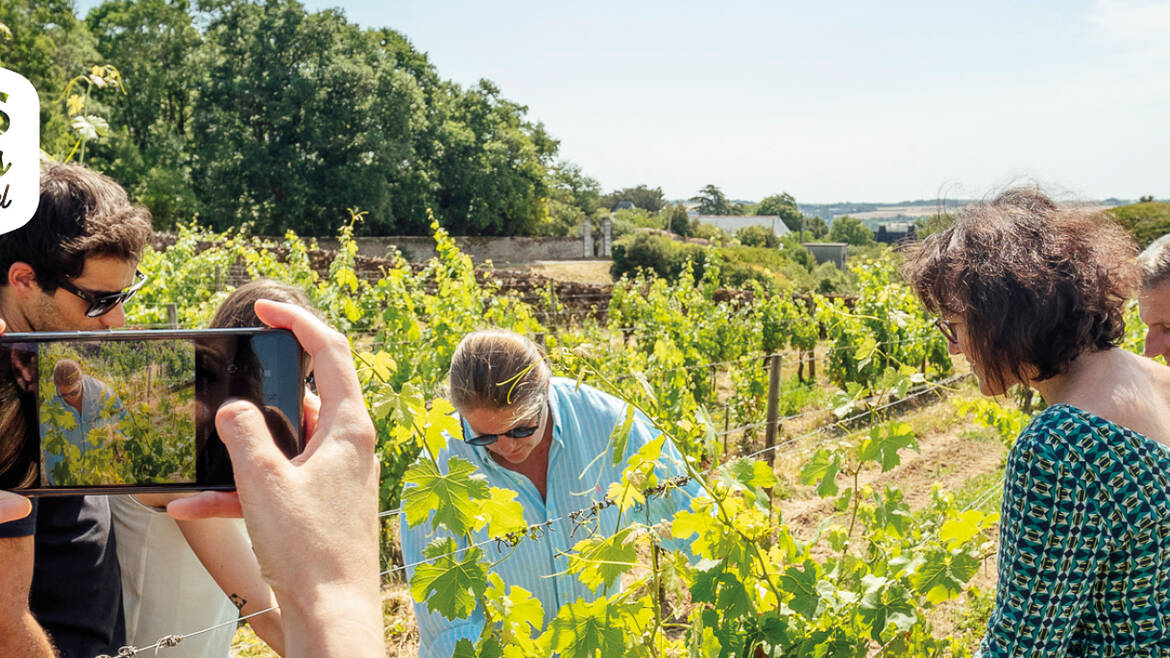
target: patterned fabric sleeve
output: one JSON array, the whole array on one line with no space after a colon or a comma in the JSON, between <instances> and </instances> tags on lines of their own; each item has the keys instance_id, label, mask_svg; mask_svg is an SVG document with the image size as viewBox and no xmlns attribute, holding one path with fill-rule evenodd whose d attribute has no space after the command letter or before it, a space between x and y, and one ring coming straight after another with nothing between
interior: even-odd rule
<instances>
[{"instance_id":1,"label":"patterned fabric sleeve","mask_svg":"<svg viewBox=\"0 0 1170 658\"><path fill-rule=\"evenodd\" d=\"M1082 420L1058 412L1041 422L1034 422L1022 433L1010 454L1006 465L998 560L998 583L996 601L980 651L981 656L1064 656L1072 643L1079 623L1091 600L1095 573L1108 557L1111 541L1107 531L1109 511L1094 464L1085 459L1085 440L1092 442L1093 431Z\"/></svg>"}]
</instances>

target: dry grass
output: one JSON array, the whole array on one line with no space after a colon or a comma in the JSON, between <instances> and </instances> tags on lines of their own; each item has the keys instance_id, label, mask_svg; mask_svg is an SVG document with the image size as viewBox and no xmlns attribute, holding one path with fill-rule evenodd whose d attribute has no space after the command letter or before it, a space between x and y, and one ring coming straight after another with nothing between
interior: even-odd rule
<instances>
[{"instance_id":1,"label":"dry grass","mask_svg":"<svg viewBox=\"0 0 1170 658\"><path fill-rule=\"evenodd\" d=\"M383 610L385 625L386 655L391 658L405 658L417 656L418 650L418 634L411 607L412 599L405 584L392 584L383 589ZM278 658L278 654L270 648L245 625L239 628L234 636L231 651L231 658Z\"/></svg>"},{"instance_id":2,"label":"dry grass","mask_svg":"<svg viewBox=\"0 0 1170 658\"><path fill-rule=\"evenodd\" d=\"M610 273L612 261L608 260L583 260L579 261L535 261L530 263L516 264L509 264L500 268L511 270L534 273L556 280L578 283L606 285L612 285L613 279Z\"/></svg>"}]
</instances>

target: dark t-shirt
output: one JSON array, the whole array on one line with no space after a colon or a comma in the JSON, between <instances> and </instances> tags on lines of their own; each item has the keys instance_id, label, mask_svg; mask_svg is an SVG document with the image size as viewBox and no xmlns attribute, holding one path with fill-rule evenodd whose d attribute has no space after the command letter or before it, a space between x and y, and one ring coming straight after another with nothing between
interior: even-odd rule
<instances>
[{"instance_id":1,"label":"dark t-shirt","mask_svg":"<svg viewBox=\"0 0 1170 658\"><path fill-rule=\"evenodd\" d=\"M35 618L48 633L63 658L92 658L100 654L115 654L125 642L120 573L108 502L104 496L33 498L33 512L24 519L0 525L0 537L20 537L35 534L35 563L30 598L30 608Z\"/></svg>"}]
</instances>

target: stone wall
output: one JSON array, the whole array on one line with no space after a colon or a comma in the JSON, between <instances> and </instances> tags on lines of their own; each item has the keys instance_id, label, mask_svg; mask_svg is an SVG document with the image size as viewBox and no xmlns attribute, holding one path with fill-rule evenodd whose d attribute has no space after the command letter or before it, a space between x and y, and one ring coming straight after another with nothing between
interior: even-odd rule
<instances>
[{"instance_id":1,"label":"stone wall","mask_svg":"<svg viewBox=\"0 0 1170 658\"><path fill-rule=\"evenodd\" d=\"M496 264L525 263L542 260L581 260L598 258L594 254L599 244L601 236L588 235L583 237L469 237L463 236L454 238L459 249L471 257L474 262L479 263L489 260ZM401 236L397 237L359 237L355 239L359 249L359 255L383 259L395 247L411 262L424 262L436 255L433 238L426 236ZM333 239L318 239L319 246L324 249L336 249L339 243Z\"/></svg>"},{"instance_id":2,"label":"stone wall","mask_svg":"<svg viewBox=\"0 0 1170 658\"><path fill-rule=\"evenodd\" d=\"M608 318L608 307L612 286L559 281L533 273L491 268L477 268L476 275L481 284L494 280L502 292L511 294L532 306L542 322L551 325L577 322L589 315L604 323ZM393 267L392 261L378 256L363 255L359 245L359 253L355 258L355 273L361 279L372 281L380 279L384 270ZM235 263L217 275L215 281L207 283L219 289L225 287L236 287L250 280L243 263ZM328 242L318 240L319 249L310 250L308 255L312 269L322 276L326 276L337 251L325 248ZM176 240L173 234L155 232L152 247L163 252ZM283 260L285 252L274 239L267 248L279 259ZM544 303L550 294L558 300L560 308L556 313ZM411 266L416 273L425 267L424 263L412 262ZM202 250L214 247L214 243L207 242L198 244L198 249ZM578 247L582 244L580 240L575 240ZM433 244L433 240L426 238L429 244Z\"/></svg>"}]
</instances>

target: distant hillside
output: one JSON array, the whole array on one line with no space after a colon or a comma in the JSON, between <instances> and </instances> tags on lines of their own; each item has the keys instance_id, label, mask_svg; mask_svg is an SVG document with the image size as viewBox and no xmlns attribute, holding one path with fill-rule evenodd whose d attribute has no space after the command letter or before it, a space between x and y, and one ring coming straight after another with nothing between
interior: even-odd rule
<instances>
[{"instance_id":1,"label":"distant hillside","mask_svg":"<svg viewBox=\"0 0 1170 658\"><path fill-rule=\"evenodd\" d=\"M846 215L859 219L868 227L876 231L879 225L892 225L913 223L918 219L932 216L942 210L953 212L960 207L982 201L973 199L925 199L894 202L841 202L822 204L798 203L799 211L811 217L820 217L830 224L834 218ZM1099 201L1080 201L1076 205L1106 209L1120 206L1139 205L1130 200L1114 198L1109 198ZM751 204L756 202L748 200L735 200L735 203Z\"/></svg>"},{"instance_id":2,"label":"distant hillside","mask_svg":"<svg viewBox=\"0 0 1170 658\"><path fill-rule=\"evenodd\" d=\"M834 218L847 215L860 219L867 225L909 222L913 222L919 218L932 216L944 208L946 212L954 212L957 208L980 201L969 199L952 199L940 200L926 200L904 201L893 203L848 202L825 204L798 204L800 211L807 215L821 217L830 223ZM1076 205L1091 207L1110 208L1133 203L1128 200L1111 198L1098 201L1084 201Z\"/></svg>"},{"instance_id":3,"label":"distant hillside","mask_svg":"<svg viewBox=\"0 0 1170 658\"><path fill-rule=\"evenodd\" d=\"M842 202L826 204L798 204L800 211L807 215L818 216L830 222L835 217L849 215L863 220L878 219L893 221L912 221L917 218L932 215L939 211L940 207L944 207L949 211L972 201L963 199L953 199L941 200L926 200L904 201L894 203L862 202Z\"/></svg>"}]
</instances>

